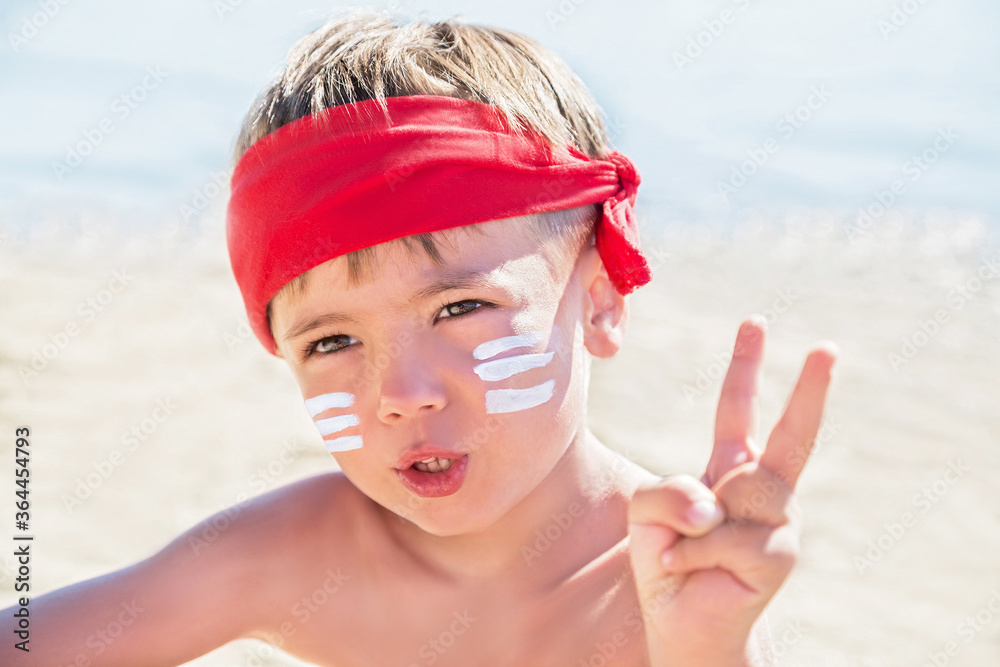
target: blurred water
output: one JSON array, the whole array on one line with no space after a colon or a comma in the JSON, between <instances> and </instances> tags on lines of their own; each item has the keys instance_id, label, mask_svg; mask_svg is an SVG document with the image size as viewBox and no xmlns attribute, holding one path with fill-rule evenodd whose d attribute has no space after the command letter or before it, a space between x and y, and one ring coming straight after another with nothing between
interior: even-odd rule
<instances>
[{"instance_id":1,"label":"blurred water","mask_svg":"<svg viewBox=\"0 0 1000 667\"><path fill-rule=\"evenodd\" d=\"M513 1L491 5L446 1L391 3L403 18L460 16L469 22L514 29L535 38L562 56L590 87L607 112L615 144L634 159L644 179L638 201L652 224L697 223L731 228L754 216L780 217L794 210L821 210L849 221L881 198L891 211L915 219L934 209L981 220L993 231L1000 227L1000 61L1000 5L989 0L792 2L725 0L707 3L612 3L595 0ZM43 224L83 229L92 224L197 232L201 218L225 205L219 189L240 120L259 89L277 72L291 43L324 20L335 5L297 0L278 4L252 0L180 0L170 3L135 3L122 0L6 0L0 7L0 126L0 224L18 234ZM90 152L67 170L75 146Z\"/></svg>"}]
</instances>

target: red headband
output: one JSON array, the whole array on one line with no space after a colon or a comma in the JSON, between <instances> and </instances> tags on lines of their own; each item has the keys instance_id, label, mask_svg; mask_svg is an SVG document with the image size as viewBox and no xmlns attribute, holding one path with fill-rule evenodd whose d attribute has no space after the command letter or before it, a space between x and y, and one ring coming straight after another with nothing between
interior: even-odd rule
<instances>
[{"instance_id":1,"label":"red headband","mask_svg":"<svg viewBox=\"0 0 1000 667\"><path fill-rule=\"evenodd\" d=\"M649 267L641 251L633 209L640 177L630 159L615 150L599 161L590 159L571 146L554 150L539 134L512 134L496 107L446 96L420 95L385 98L388 118L373 100L333 107L289 123L257 141L244 153L233 171L227 217L227 237L233 270L244 299L251 328L272 355L276 349L265 311L270 300L287 282L325 261L364 248L406 236L494 220L603 202L603 215L596 228L597 249L618 292L626 294L651 280Z\"/></svg>"}]
</instances>

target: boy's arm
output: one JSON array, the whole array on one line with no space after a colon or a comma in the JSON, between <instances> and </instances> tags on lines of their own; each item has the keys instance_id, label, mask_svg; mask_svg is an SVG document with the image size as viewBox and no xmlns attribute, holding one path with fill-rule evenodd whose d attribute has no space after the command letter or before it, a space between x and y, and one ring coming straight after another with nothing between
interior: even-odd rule
<instances>
[{"instance_id":1,"label":"boy's arm","mask_svg":"<svg viewBox=\"0 0 1000 667\"><path fill-rule=\"evenodd\" d=\"M684 475L671 476L636 491L629 508L631 560L644 619L651 665L697 665L701 667L755 667L773 664L769 633L762 612L790 572L797 558L800 516L793 488L814 444L819 429L835 353L822 347L810 353L784 413L761 453L754 444L757 421L757 388L763 350L764 322L749 320L742 325L729 370L724 382L716 420L716 441L707 471L700 481Z\"/></svg>"},{"instance_id":2,"label":"boy's arm","mask_svg":"<svg viewBox=\"0 0 1000 667\"><path fill-rule=\"evenodd\" d=\"M245 580L244 567L227 567L217 558L226 550L224 546L207 558L194 557L184 541L186 533L152 557L128 567L56 590L30 600L29 653L13 648L14 641L6 639L2 651L4 665L177 665L207 652L239 636L247 620L244 616L245 607L234 604L233 594ZM14 637L13 616L15 607L3 610L3 637Z\"/></svg>"},{"instance_id":3,"label":"boy's arm","mask_svg":"<svg viewBox=\"0 0 1000 667\"><path fill-rule=\"evenodd\" d=\"M286 536L288 512L278 511L282 500L299 482L222 511L195 525L149 558L122 569L59 589L30 600L30 653L15 649L15 606L1 611L0 632L5 639L0 651L0 664L16 667L21 665L156 666L178 665L210 651L230 641L248 635L266 624L271 603L268 585L275 577L260 576Z\"/></svg>"}]
</instances>

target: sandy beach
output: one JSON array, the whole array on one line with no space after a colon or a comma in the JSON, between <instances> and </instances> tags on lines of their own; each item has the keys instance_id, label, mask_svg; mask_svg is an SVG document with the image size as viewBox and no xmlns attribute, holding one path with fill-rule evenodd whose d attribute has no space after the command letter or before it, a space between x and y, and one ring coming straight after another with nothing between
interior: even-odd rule
<instances>
[{"instance_id":1,"label":"sandy beach","mask_svg":"<svg viewBox=\"0 0 1000 667\"><path fill-rule=\"evenodd\" d=\"M685 472L700 475L709 454L716 401L739 321L756 311L770 320L761 401L763 438L777 419L811 343L831 338L841 349L820 444L798 486L806 518L801 562L770 608L771 627L784 666L1000 665L1000 551L1000 498L994 478L1000 463L1000 252L987 246L988 228L982 220L943 213L911 218L901 224L849 230L834 213L804 211L780 220L754 215L725 233L702 226L646 224L644 242L654 267L654 282L631 297L631 322L624 349L616 358L595 364L589 407L591 427L603 441L657 473ZM0 451L4 518L13 521L14 428L31 427L32 582L35 595L128 565L149 555L207 515L268 489L335 468L306 413L290 373L251 336L225 252L220 219L213 219L197 238L67 232L21 238L11 231L0 245ZM187 664L192 665L304 665L256 641L237 641ZM15 560L7 547L0 558L0 606L14 603Z\"/></svg>"}]
</instances>

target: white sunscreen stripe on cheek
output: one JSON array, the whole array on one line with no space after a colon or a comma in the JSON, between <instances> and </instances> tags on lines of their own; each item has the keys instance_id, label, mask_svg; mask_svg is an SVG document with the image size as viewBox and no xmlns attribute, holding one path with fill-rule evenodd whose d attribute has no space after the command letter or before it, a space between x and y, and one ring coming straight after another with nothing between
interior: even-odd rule
<instances>
[{"instance_id":1,"label":"white sunscreen stripe on cheek","mask_svg":"<svg viewBox=\"0 0 1000 667\"><path fill-rule=\"evenodd\" d=\"M335 408L345 408L350 406L354 403L354 398L353 394L342 392L336 392L319 395L305 400L306 407L311 417L314 417L327 410Z\"/></svg>"},{"instance_id":2,"label":"white sunscreen stripe on cheek","mask_svg":"<svg viewBox=\"0 0 1000 667\"><path fill-rule=\"evenodd\" d=\"M359 420L357 416L353 414L347 414L325 419L317 420L315 423L321 435L329 435L359 424Z\"/></svg>"},{"instance_id":3,"label":"white sunscreen stripe on cheek","mask_svg":"<svg viewBox=\"0 0 1000 667\"><path fill-rule=\"evenodd\" d=\"M345 436L333 439L328 441L324 439L324 444L330 453L348 451L361 448L363 446L362 437L356 435L354 436Z\"/></svg>"},{"instance_id":4,"label":"white sunscreen stripe on cheek","mask_svg":"<svg viewBox=\"0 0 1000 667\"><path fill-rule=\"evenodd\" d=\"M555 380L549 380L541 384L525 389L510 389L490 390L486 392L486 413L508 413L527 409L543 404L552 397L555 384Z\"/></svg>"},{"instance_id":5,"label":"white sunscreen stripe on cheek","mask_svg":"<svg viewBox=\"0 0 1000 667\"><path fill-rule=\"evenodd\" d=\"M523 347L529 347L537 344L544 339L544 332L538 331L512 336L504 337L483 343L474 349L473 354L474 358L478 360L487 359L512 349Z\"/></svg>"},{"instance_id":6,"label":"white sunscreen stripe on cheek","mask_svg":"<svg viewBox=\"0 0 1000 667\"><path fill-rule=\"evenodd\" d=\"M485 381L496 381L505 379L522 372L547 365L553 357L553 352L521 355L481 363L474 367L474 372Z\"/></svg>"}]
</instances>

